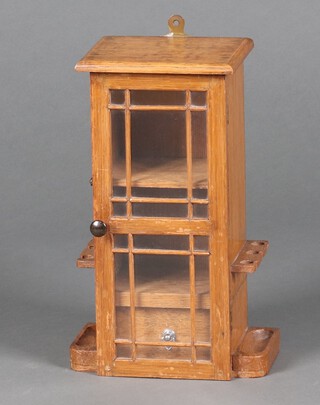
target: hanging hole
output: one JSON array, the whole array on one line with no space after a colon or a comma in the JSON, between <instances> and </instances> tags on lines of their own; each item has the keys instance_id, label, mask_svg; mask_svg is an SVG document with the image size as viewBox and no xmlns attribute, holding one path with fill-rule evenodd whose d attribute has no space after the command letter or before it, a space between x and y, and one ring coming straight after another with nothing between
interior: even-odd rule
<instances>
[{"instance_id":1,"label":"hanging hole","mask_svg":"<svg viewBox=\"0 0 320 405\"><path fill-rule=\"evenodd\" d=\"M240 264L245 265L250 265L254 264L254 261L248 260L244 260L240 261Z\"/></svg>"},{"instance_id":2,"label":"hanging hole","mask_svg":"<svg viewBox=\"0 0 320 405\"><path fill-rule=\"evenodd\" d=\"M265 244L265 242L260 242L254 241L256 242L252 242L251 245L254 246L264 246Z\"/></svg>"},{"instance_id":3,"label":"hanging hole","mask_svg":"<svg viewBox=\"0 0 320 405\"><path fill-rule=\"evenodd\" d=\"M181 36L185 35L184 30L185 21L184 20L180 15L174 15L170 17L168 21L168 26L170 30L169 36Z\"/></svg>"},{"instance_id":4,"label":"hanging hole","mask_svg":"<svg viewBox=\"0 0 320 405\"><path fill-rule=\"evenodd\" d=\"M255 250L250 250L246 252L246 254L251 255L258 255L262 253L261 251Z\"/></svg>"}]
</instances>

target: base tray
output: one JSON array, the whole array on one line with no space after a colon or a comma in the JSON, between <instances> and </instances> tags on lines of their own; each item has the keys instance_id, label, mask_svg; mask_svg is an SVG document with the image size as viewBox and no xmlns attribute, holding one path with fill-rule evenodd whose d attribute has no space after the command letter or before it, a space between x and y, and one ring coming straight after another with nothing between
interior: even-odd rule
<instances>
[{"instance_id":1,"label":"base tray","mask_svg":"<svg viewBox=\"0 0 320 405\"><path fill-rule=\"evenodd\" d=\"M237 350L232 357L232 364L234 377L246 378L259 377L266 375L270 370L272 365L278 354L280 345L280 329L260 327L261 328L249 328ZM97 367L96 340L96 327L94 323L88 323L83 328L70 346L70 358L71 368L76 371L96 371Z\"/></svg>"},{"instance_id":2,"label":"base tray","mask_svg":"<svg viewBox=\"0 0 320 405\"><path fill-rule=\"evenodd\" d=\"M76 371L96 371L97 367L97 361L96 338L96 325L93 323L87 323L82 329L76 337L70 347L70 364L72 369Z\"/></svg>"},{"instance_id":3,"label":"base tray","mask_svg":"<svg viewBox=\"0 0 320 405\"><path fill-rule=\"evenodd\" d=\"M236 352L232 357L232 365L235 377L248 378L261 377L267 374L270 370L272 365L278 354L280 346L280 329L260 327L262 328L249 328L244 337Z\"/></svg>"}]
</instances>

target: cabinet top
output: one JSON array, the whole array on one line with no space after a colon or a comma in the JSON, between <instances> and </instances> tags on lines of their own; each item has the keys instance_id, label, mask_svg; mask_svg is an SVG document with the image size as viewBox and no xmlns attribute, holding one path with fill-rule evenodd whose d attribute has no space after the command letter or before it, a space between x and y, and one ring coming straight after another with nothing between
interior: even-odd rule
<instances>
[{"instance_id":1,"label":"cabinet top","mask_svg":"<svg viewBox=\"0 0 320 405\"><path fill-rule=\"evenodd\" d=\"M75 66L75 70L89 72L167 74L190 74L213 75L223 75L232 74L243 61L253 47L253 41L248 38L199 37L177 36L151 37L128 37L113 36L101 38L93 47Z\"/></svg>"}]
</instances>

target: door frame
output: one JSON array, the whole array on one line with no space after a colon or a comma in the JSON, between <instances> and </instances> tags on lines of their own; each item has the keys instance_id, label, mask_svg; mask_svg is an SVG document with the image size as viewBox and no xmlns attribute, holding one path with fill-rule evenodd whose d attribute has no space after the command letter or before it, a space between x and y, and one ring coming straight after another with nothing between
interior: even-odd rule
<instances>
[{"instance_id":1,"label":"door frame","mask_svg":"<svg viewBox=\"0 0 320 405\"><path fill-rule=\"evenodd\" d=\"M107 234L100 238L94 238L95 250L96 317L97 329L97 371L99 375L138 376L229 380L231 375L229 292L229 276L227 222L228 211L227 190L227 172L226 105L225 76L219 76L107 74L101 73L91 73L91 118L92 140L93 212L93 218L104 221L109 227ZM209 220L170 220L169 231L167 219L111 219L112 168L111 128L110 115L108 111L108 95L109 89L152 90L202 90L208 92L207 120L208 184ZM119 233L142 232L146 233L163 232L167 229L170 234L187 233L193 231L214 235L210 240L210 288L211 306L210 310L211 324L211 363L194 363L178 360L115 360L115 300L112 243L112 232Z\"/></svg>"}]
</instances>

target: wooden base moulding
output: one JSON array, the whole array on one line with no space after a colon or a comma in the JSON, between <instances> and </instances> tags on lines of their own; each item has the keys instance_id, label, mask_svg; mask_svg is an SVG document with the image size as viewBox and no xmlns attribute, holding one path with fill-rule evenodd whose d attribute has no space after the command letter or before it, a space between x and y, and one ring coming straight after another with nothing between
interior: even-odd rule
<instances>
[{"instance_id":1,"label":"wooden base moulding","mask_svg":"<svg viewBox=\"0 0 320 405\"><path fill-rule=\"evenodd\" d=\"M277 356L280 346L280 332L278 328L254 327L247 330L237 350L232 356L232 368L234 377L245 378L253 378L265 376L270 370L273 363ZM88 323L83 328L70 346L70 352L71 368L76 371L91 371L93 372L97 370L96 339L96 328L94 323ZM148 377L159 377L160 375L155 376L149 374Z\"/></svg>"}]
</instances>

